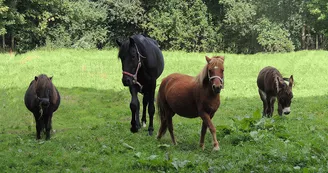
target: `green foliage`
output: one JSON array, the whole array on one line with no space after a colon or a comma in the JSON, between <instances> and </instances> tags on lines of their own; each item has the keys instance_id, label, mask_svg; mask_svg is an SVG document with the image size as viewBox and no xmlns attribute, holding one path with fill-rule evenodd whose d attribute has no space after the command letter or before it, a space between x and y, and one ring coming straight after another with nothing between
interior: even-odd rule
<instances>
[{"instance_id":1,"label":"green foliage","mask_svg":"<svg viewBox=\"0 0 328 173\"><path fill-rule=\"evenodd\" d=\"M284 29L277 24L275 23L270 22L268 19L264 18L263 19L262 18L257 26L256 26L259 33L258 38L257 36L258 43L262 46L264 51L269 52L289 52L294 50L295 48L292 41L289 38L290 35L287 30Z\"/></svg>"},{"instance_id":2,"label":"green foliage","mask_svg":"<svg viewBox=\"0 0 328 173\"><path fill-rule=\"evenodd\" d=\"M134 34L139 33L143 30L141 30L141 25L144 20L144 10L141 5L141 1L137 0L129 1L131 0L124 0L120 1L114 0L107 0L105 4L107 5L107 23L109 34L108 38L110 42L116 46L116 44L115 40L121 38L127 39L125 38Z\"/></svg>"},{"instance_id":3,"label":"green foliage","mask_svg":"<svg viewBox=\"0 0 328 173\"><path fill-rule=\"evenodd\" d=\"M3 44L21 52L27 51L39 47L47 46L51 48L61 48L65 47L76 48L101 48L105 46L110 47L116 46L115 40L126 38L131 35L141 33L157 39L163 50L175 50L217 52L223 51L237 53L278 52L317 48L328 48L328 26L328 6L326 0L257 0L222 0L218 1L208 0L126 0L120 1L114 0L0 0L0 33Z\"/></svg>"},{"instance_id":4,"label":"green foliage","mask_svg":"<svg viewBox=\"0 0 328 173\"><path fill-rule=\"evenodd\" d=\"M64 5L64 15L66 16L62 15L58 22L54 24L52 28L49 29L49 33L47 37L47 46L56 48L61 47L86 48L96 48L97 43L103 43L107 41L107 37L106 18L107 18L106 7L103 3L92 2L87 0L81 1L72 1Z\"/></svg>"},{"instance_id":5,"label":"green foliage","mask_svg":"<svg viewBox=\"0 0 328 173\"><path fill-rule=\"evenodd\" d=\"M222 36L217 32L220 27L212 25L212 19L211 15L207 13L207 6L201 0L191 1L183 1L174 0L170 1L161 1L157 3L147 15L148 20L143 24L143 28L148 31L149 35L157 39L164 48L169 48L175 50L198 51L216 51L220 50L220 40Z\"/></svg>"}]
</instances>

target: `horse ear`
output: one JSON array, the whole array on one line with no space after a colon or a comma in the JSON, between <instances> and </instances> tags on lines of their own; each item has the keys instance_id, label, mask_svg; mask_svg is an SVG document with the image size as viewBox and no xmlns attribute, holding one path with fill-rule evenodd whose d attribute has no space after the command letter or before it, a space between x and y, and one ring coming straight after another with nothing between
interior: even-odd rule
<instances>
[{"instance_id":1,"label":"horse ear","mask_svg":"<svg viewBox=\"0 0 328 173\"><path fill-rule=\"evenodd\" d=\"M49 77L49 78L52 82L52 78L54 77Z\"/></svg>"},{"instance_id":2,"label":"horse ear","mask_svg":"<svg viewBox=\"0 0 328 173\"><path fill-rule=\"evenodd\" d=\"M211 60L212 59L207 56L205 56L207 62L209 63Z\"/></svg>"},{"instance_id":3,"label":"horse ear","mask_svg":"<svg viewBox=\"0 0 328 173\"><path fill-rule=\"evenodd\" d=\"M291 75L289 79L289 87L291 87L291 89L294 83L293 75Z\"/></svg>"},{"instance_id":4,"label":"horse ear","mask_svg":"<svg viewBox=\"0 0 328 173\"><path fill-rule=\"evenodd\" d=\"M134 39L131 37L129 39L130 41L130 45L134 45L135 43Z\"/></svg>"},{"instance_id":5,"label":"horse ear","mask_svg":"<svg viewBox=\"0 0 328 173\"><path fill-rule=\"evenodd\" d=\"M116 43L120 48L122 44L119 40L117 40L116 38Z\"/></svg>"},{"instance_id":6,"label":"horse ear","mask_svg":"<svg viewBox=\"0 0 328 173\"><path fill-rule=\"evenodd\" d=\"M283 85L286 85L284 81L281 81L279 77L277 75L275 79L275 80L277 91L277 92L281 91L279 90L285 86Z\"/></svg>"},{"instance_id":7,"label":"horse ear","mask_svg":"<svg viewBox=\"0 0 328 173\"><path fill-rule=\"evenodd\" d=\"M39 80L38 79L37 75L36 77L35 75L35 81Z\"/></svg>"}]
</instances>

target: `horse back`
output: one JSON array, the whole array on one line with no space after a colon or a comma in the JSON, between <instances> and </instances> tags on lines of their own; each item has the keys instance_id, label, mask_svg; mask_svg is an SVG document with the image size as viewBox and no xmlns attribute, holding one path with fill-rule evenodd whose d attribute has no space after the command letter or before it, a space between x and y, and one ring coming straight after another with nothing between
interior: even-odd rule
<instances>
[{"instance_id":1,"label":"horse back","mask_svg":"<svg viewBox=\"0 0 328 173\"><path fill-rule=\"evenodd\" d=\"M276 84L276 77L282 78L282 76L279 71L276 68L268 66L264 68L263 68L260 72L257 79L257 85L259 89L267 94L273 95L274 97L277 93Z\"/></svg>"},{"instance_id":2,"label":"horse back","mask_svg":"<svg viewBox=\"0 0 328 173\"><path fill-rule=\"evenodd\" d=\"M146 57L144 65L145 65L148 71L148 74L157 79L162 73L164 69L164 60L162 52L160 49L158 44L157 41L151 38L143 36L144 35L135 35L131 37L136 41L138 47L141 54Z\"/></svg>"}]
</instances>

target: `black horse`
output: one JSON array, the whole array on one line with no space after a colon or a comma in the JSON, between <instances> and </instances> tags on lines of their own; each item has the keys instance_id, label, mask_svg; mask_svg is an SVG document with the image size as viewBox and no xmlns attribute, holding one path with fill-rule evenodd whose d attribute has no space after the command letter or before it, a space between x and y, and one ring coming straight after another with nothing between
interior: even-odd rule
<instances>
[{"instance_id":1,"label":"black horse","mask_svg":"<svg viewBox=\"0 0 328 173\"><path fill-rule=\"evenodd\" d=\"M119 52L118 56L121 60L122 64L122 69L123 73L122 82L124 86L129 86L130 93L132 97L130 104L130 108L132 113L131 128L131 132L137 132L140 127L141 127L139 118L139 114L140 104L137 96L138 92L143 93L143 105L142 122L143 127L147 126L146 125L146 109L148 104L149 124L148 130L150 135L152 135L154 129L153 126L153 118L155 111L154 102L154 98L157 78L162 74L164 67L164 59L161 51L158 44L155 40L145 36L141 35L132 35L129 39L122 42L116 40L117 44L119 47Z\"/></svg>"},{"instance_id":2,"label":"black horse","mask_svg":"<svg viewBox=\"0 0 328 173\"><path fill-rule=\"evenodd\" d=\"M41 131L46 130L46 140L50 139L50 131L52 127L52 119L53 113L58 109L60 102L60 96L58 91L52 82L52 77L48 78L45 74L41 74L32 81L29 86L25 94L24 101L27 109L33 113L35 118L36 123L37 139L41 139Z\"/></svg>"}]
</instances>

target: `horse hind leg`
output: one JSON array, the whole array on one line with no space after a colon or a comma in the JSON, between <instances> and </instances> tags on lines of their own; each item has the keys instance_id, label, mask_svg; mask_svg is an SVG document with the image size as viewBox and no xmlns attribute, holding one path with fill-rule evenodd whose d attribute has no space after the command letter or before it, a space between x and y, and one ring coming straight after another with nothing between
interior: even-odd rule
<instances>
[{"instance_id":1,"label":"horse hind leg","mask_svg":"<svg viewBox=\"0 0 328 173\"><path fill-rule=\"evenodd\" d=\"M147 111L146 111L149 100L149 94L147 93L145 93L143 99L143 105L142 120L141 118L142 123L142 127L144 127L145 129L146 125L146 115Z\"/></svg>"},{"instance_id":2,"label":"horse hind leg","mask_svg":"<svg viewBox=\"0 0 328 173\"><path fill-rule=\"evenodd\" d=\"M160 117L160 127L157 135L157 139L160 139L166 132L168 128L169 124L169 119L171 122L172 130L173 132L172 119L172 118L174 114L169 108L168 106L162 103L157 103L159 104L158 109L158 113Z\"/></svg>"},{"instance_id":3,"label":"horse hind leg","mask_svg":"<svg viewBox=\"0 0 328 173\"><path fill-rule=\"evenodd\" d=\"M157 135L157 139L161 139L162 136L166 133L167 129L167 120L161 120L160 125L160 127Z\"/></svg>"},{"instance_id":4,"label":"horse hind leg","mask_svg":"<svg viewBox=\"0 0 328 173\"><path fill-rule=\"evenodd\" d=\"M169 115L167 118L167 123L168 129L170 133L171 139L173 144L176 145L177 144L176 141L173 130L173 122L172 121L173 115Z\"/></svg>"},{"instance_id":5,"label":"horse hind leg","mask_svg":"<svg viewBox=\"0 0 328 173\"><path fill-rule=\"evenodd\" d=\"M265 116L267 116L267 112L268 104L266 98L267 97L265 92L259 89L258 89L260 97L263 103L263 109L262 114L263 118Z\"/></svg>"}]
</instances>

